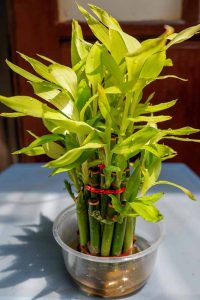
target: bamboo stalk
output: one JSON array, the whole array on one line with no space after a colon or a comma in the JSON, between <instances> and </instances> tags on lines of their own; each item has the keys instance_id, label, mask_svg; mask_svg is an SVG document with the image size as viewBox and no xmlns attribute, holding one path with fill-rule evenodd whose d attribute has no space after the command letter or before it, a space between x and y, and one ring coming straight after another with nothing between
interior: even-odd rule
<instances>
[{"instance_id":1,"label":"bamboo stalk","mask_svg":"<svg viewBox=\"0 0 200 300\"><path fill-rule=\"evenodd\" d=\"M127 217L126 229L125 234L123 248L123 252L127 254L128 255L132 254L133 246L133 239L135 228L136 218L131 217Z\"/></svg>"},{"instance_id":2,"label":"bamboo stalk","mask_svg":"<svg viewBox=\"0 0 200 300\"><path fill-rule=\"evenodd\" d=\"M98 255L100 252L101 237L101 233L100 222L91 214L95 212L95 211L99 211L100 207L99 202L99 195L96 193L92 193L91 191L90 199L88 202L89 221L90 237L89 250L91 255ZM89 169L89 175L90 185L97 188L99 187L100 177L100 172L98 168L94 167Z\"/></svg>"},{"instance_id":3,"label":"bamboo stalk","mask_svg":"<svg viewBox=\"0 0 200 300\"><path fill-rule=\"evenodd\" d=\"M88 247L91 255L98 255L100 252L100 225L99 221L94 218L94 217L90 215L95 211L99 210L99 200L97 199L90 199L88 203L89 205L89 216L90 234L90 242Z\"/></svg>"},{"instance_id":4,"label":"bamboo stalk","mask_svg":"<svg viewBox=\"0 0 200 300\"><path fill-rule=\"evenodd\" d=\"M125 233L126 227L127 218L126 217L122 220L124 221L120 224L121 223L116 223L115 225L113 239L112 248L111 252L112 256L117 256L121 255L123 246Z\"/></svg>"},{"instance_id":5,"label":"bamboo stalk","mask_svg":"<svg viewBox=\"0 0 200 300\"><path fill-rule=\"evenodd\" d=\"M112 240L114 228L114 222L110 224L104 224L102 239L101 250L101 256L109 256L110 254ZM107 221L112 220L113 217L115 212L111 204L109 202L107 209Z\"/></svg>"},{"instance_id":6,"label":"bamboo stalk","mask_svg":"<svg viewBox=\"0 0 200 300\"><path fill-rule=\"evenodd\" d=\"M79 236L81 249L85 248L86 250L89 239L89 232L88 215L88 211L87 206L85 200L83 196L83 192L81 190L78 195L76 199L77 210L77 219L79 231Z\"/></svg>"},{"instance_id":7,"label":"bamboo stalk","mask_svg":"<svg viewBox=\"0 0 200 300\"><path fill-rule=\"evenodd\" d=\"M122 224L117 222L115 225L113 237L112 247L111 252L112 256L117 256L121 255L123 248L125 233L126 229L127 217L124 217ZM115 185L117 189L118 188L126 186L127 173L128 171L126 170L122 176L122 181L121 183L117 177L115 181L114 183L113 181L114 187ZM117 196L121 203L124 201L124 193L120 194L122 195L117 195Z\"/></svg>"}]
</instances>

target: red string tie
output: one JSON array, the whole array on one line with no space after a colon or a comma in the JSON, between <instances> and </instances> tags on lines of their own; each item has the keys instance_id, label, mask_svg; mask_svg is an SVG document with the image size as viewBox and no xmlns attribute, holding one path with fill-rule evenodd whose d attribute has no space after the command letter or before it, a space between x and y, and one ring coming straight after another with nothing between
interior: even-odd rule
<instances>
[{"instance_id":1,"label":"red string tie","mask_svg":"<svg viewBox=\"0 0 200 300\"><path fill-rule=\"evenodd\" d=\"M89 185L87 185L86 184L85 189L93 193L100 194L108 195L110 194L114 194L114 195L123 193L126 190L125 187L120 188L115 190L107 189L100 189L93 187Z\"/></svg>"}]
</instances>

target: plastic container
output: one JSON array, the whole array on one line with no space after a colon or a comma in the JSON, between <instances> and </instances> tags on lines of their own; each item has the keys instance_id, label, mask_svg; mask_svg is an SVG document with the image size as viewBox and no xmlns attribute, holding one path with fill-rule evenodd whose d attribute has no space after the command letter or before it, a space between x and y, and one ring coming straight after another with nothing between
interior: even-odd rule
<instances>
[{"instance_id":1,"label":"plastic container","mask_svg":"<svg viewBox=\"0 0 200 300\"><path fill-rule=\"evenodd\" d=\"M54 223L53 232L55 239L62 248L65 265L68 271L71 276L83 291L90 295L96 295L104 297L111 297L113 298L123 296L135 292L145 284L152 272L155 262L157 250L163 236L163 226L162 222L156 223L150 223L138 218L136 227L137 245L141 252L132 255L121 257L110 257L106 258L88 255L79 252L75 250L78 244L76 213L76 207L74 205L69 207L59 214Z\"/></svg>"}]
</instances>

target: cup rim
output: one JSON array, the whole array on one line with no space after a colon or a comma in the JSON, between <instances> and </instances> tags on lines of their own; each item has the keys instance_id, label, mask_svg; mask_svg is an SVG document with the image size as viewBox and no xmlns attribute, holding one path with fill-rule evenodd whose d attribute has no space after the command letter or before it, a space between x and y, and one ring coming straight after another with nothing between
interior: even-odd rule
<instances>
[{"instance_id":1,"label":"cup rim","mask_svg":"<svg viewBox=\"0 0 200 300\"><path fill-rule=\"evenodd\" d=\"M68 214L76 213L76 205L72 204L62 211L59 214L56 218L53 224L53 235L58 244L61 246L62 250L86 260L105 263L118 263L127 261L131 260L135 260L143 257L149 254L155 250L159 245L162 241L164 237L164 223L165 222L161 221L155 224L159 227L159 233L160 235L158 239L146 249L140 252L126 256L118 257L105 257L93 256L89 254L85 254L73 249L64 242L60 236L58 232L57 228L60 223Z\"/></svg>"}]
</instances>

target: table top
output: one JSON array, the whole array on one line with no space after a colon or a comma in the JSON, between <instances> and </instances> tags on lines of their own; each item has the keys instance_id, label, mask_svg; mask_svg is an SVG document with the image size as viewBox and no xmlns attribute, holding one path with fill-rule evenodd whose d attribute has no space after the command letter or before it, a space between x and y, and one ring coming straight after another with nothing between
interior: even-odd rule
<instances>
[{"instance_id":1,"label":"table top","mask_svg":"<svg viewBox=\"0 0 200 300\"><path fill-rule=\"evenodd\" d=\"M15 164L0 174L0 296L0 300L57 299L100 299L93 297L89 297L83 294L73 282L65 269L62 257L61 250L54 240L52 234L52 227L53 221L60 211L68 205L72 205L72 201L64 189L63 180L66 174L59 174L53 177L48 177L49 170L40 167L40 164ZM178 190L169 186L155 186L154 191L163 191L167 193L162 200L158 203L158 207L165 216L165 237L159 249L155 269L147 283L137 294L126 297L122 299L145 300L200 300L200 203L191 201ZM170 180L189 188L200 201L200 179L186 165L177 163L165 163L162 168L161 179Z\"/></svg>"}]
</instances>

